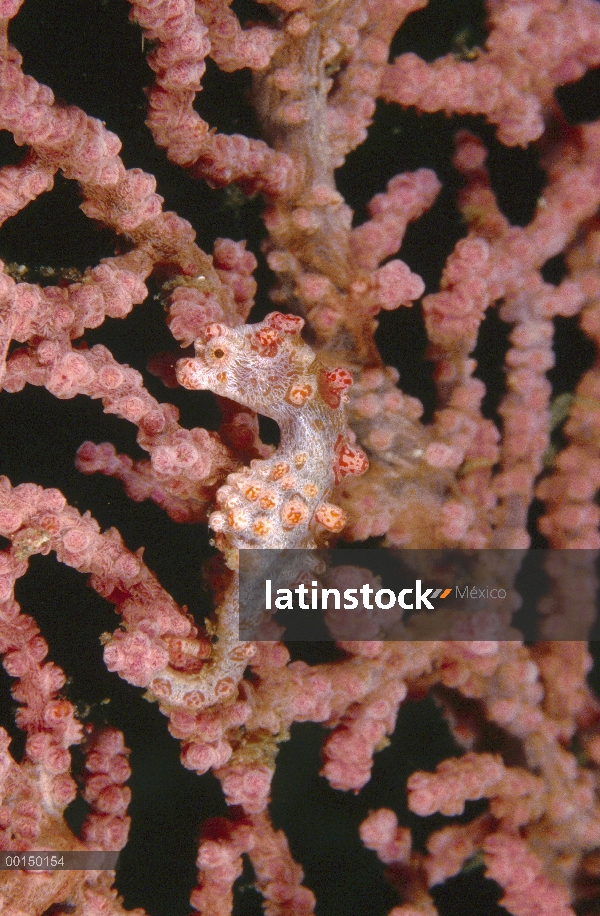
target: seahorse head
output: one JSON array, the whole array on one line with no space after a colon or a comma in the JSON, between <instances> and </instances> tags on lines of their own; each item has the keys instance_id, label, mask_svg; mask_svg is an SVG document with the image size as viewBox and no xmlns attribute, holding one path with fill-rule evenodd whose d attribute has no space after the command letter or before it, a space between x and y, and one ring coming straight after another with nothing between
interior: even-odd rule
<instances>
[{"instance_id":1,"label":"seahorse head","mask_svg":"<svg viewBox=\"0 0 600 916\"><path fill-rule=\"evenodd\" d=\"M309 383L311 374L306 372L315 360L313 353L299 335L304 323L298 316L270 313L262 323L231 328L221 324L206 324L202 336L195 341L196 357L178 361L177 376L179 383L190 389L207 389L266 415L270 415L269 407L277 411L292 387L306 379Z\"/></svg>"}]
</instances>

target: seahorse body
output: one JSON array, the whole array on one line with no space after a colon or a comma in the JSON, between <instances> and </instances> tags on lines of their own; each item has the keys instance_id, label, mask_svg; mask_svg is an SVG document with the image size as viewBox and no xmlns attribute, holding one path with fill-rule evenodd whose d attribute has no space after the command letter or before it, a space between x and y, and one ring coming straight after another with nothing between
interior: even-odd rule
<instances>
[{"instance_id":1,"label":"seahorse body","mask_svg":"<svg viewBox=\"0 0 600 916\"><path fill-rule=\"evenodd\" d=\"M206 325L203 337L195 341L196 357L179 361L176 375L183 386L192 389L208 389L244 405L278 422L281 433L280 446L268 460L253 460L250 466L228 476L226 484L217 491L217 507L208 521L216 534L216 542L232 568L237 566L237 551L241 548L307 548L316 546L327 532L338 533L346 521L343 510L327 501L335 484L346 475L364 473L368 466L367 456L349 441L344 407L345 393L352 382L350 373L342 368L330 370L322 366L299 335L304 323L300 317L274 312L259 324L231 328L218 324Z\"/></svg>"},{"instance_id":2,"label":"seahorse body","mask_svg":"<svg viewBox=\"0 0 600 916\"><path fill-rule=\"evenodd\" d=\"M344 409L345 393L353 379L344 368L329 370L322 366L300 336L302 318L273 312L261 323L232 329L220 324L207 325L201 338L195 341L196 356L177 363L177 378L185 388L210 390L276 420L281 430L280 446L268 460L253 460L250 466L230 475L216 494L216 509L208 519L230 570L220 578L212 652L199 673L191 674L168 667L151 682L150 690L167 713L178 707L197 711L234 698L246 666L255 649L252 642L239 642L239 577L237 571L240 548L307 548L318 546L328 533L340 532L346 520L343 510L327 501L335 484L346 475L364 473L368 466L367 456L350 442ZM250 603L260 630L264 602L259 594Z\"/></svg>"}]
</instances>

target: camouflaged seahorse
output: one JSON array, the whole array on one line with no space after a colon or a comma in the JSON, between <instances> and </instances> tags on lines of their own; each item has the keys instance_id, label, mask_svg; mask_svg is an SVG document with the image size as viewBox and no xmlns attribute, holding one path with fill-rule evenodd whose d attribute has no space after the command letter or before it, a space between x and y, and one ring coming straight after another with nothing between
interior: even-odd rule
<instances>
[{"instance_id":1,"label":"camouflaged seahorse","mask_svg":"<svg viewBox=\"0 0 600 916\"><path fill-rule=\"evenodd\" d=\"M208 521L216 534L216 544L224 553L231 568L236 568L238 548L314 548L327 532L339 533L345 524L345 512L327 501L332 489L344 476L363 474L369 465L366 455L349 441L344 405L346 391L352 383L351 374L344 368L328 369L322 366L299 335L304 323L300 317L273 312L258 324L229 328L220 324L207 325L202 338L195 341L196 357L180 361L177 366L177 379L186 388L211 390L276 421L281 431L280 446L268 460L252 460L250 466L228 476L226 484L217 491L217 507Z\"/></svg>"},{"instance_id":2,"label":"camouflaged seahorse","mask_svg":"<svg viewBox=\"0 0 600 916\"><path fill-rule=\"evenodd\" d=\"M244 548L310 548L322 543L328 533L339 533L345 524L345 512L327 501L332 489L344 476L363 473L368 467L367 455L350 443L344 408L345 393L353 381L348 371L342 368L330 370L321 365L299 335L304 323L300 317L271 313L262 323L231 328L218 324L207 325L201 338L195 341L196 357L179 361L176 374L181 385L190 389L208 389L275 420L281 430L280 446L268 460L253 460L250 466L230 475L216 494L217 507L208 520L229 568L217 579L218 591L212 649L199 672L191 674L170 667L153 680L150 690L166 712L183 707L191 713L234 698L245 669L255 650L252 642L239 641L239 603L238 552ZM260 626L265 604L259 598L251 603Z\"/></svg>"}]
</instances>

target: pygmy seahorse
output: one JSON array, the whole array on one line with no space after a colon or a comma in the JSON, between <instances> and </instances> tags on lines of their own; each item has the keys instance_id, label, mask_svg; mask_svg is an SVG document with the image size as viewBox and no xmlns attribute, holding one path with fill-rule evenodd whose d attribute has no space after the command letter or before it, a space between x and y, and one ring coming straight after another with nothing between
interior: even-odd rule
<instances>
[{"instance_id":1,"label":"pygmy seahorse","mask_svg":"<svg viewBox=\"0 0 600 916\"><path fill-rule=\"evenodd\" d=\"M177 362L177 380L188 389L208 389L275 420L281 430L280 446L268 460L253 460L249 466L229 475L225 484L216 493L216 508L208 520L228 567L217 580L218 591L212 649L199 672L192 674L169 667L155 678L149 688L166 712L179 706L196 711L233 698L254 649L252 642L239 642L238 609L238 559L240 548L309 548L318 546L328 534L340 533L345 523L345 512L327 501L335 484L348 475L363 474L369 465L366 455L351 442L344 409L345 393L353 379L345 368L326 369L299 335L304 323L301 318L274 312L261 323L231 328L218 324L209 324L195 344L196 356Z\"/></svg>"},{"instance_id":2,"label":"pygmy seahorse","mask_svg":"<svg viewBox=\"0 0 600 916\"><path fill-rule=\"evenodd\" d=\"M308 548L317 546L327 532L340 533L346 520L342 509L327 501L332 489L344 476L364 474L368 466L367 456L350 441L344 406L345 394L353 380L345 368L328 369L322 366L299 334L305 322L300 317L273 312L258 324L229 328L220 324L206 325L202 338L195 341L196 357L179 361L177 368L178 381L186 388L211 390L276 421L281 431L280 446L268 460L252 460L250 466L228 476L226 484L217 491L217 507L209 519L218 547L223 551L230 566L236 568L237 550L241 548Z\"/></svg>"}]
</instances>

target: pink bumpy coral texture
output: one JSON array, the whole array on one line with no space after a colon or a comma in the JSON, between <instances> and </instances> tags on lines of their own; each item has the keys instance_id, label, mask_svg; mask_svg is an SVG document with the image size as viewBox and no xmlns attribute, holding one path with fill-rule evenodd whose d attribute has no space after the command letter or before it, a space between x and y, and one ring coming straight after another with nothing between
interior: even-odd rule
<instances>
[{"instance_id":1,"label":"pink bumpy coral texture","mask_svg":"<svg viewBox=\"0 0 600 916\"><path fill-rule=\"evenodd\" d=\"M278 0L255 10L256 22L241 22L227 0L130 0L127 32L155 75L147 93L147 126L162 158L188 182L215 189L238 216L246 196L265 222L261 245L213 237L210 255L198 247L195 231L210 235L212 213L199 209L191 222L166 209L153 175L123 163L120 139L101 122L36 80L14 46L31 1L0 0L0 127L22 151L0 169L0 223L7 231L55 185L78 184L81 212L111 239L111 254L88 266L25 264L12 235L3 236L0 282L0 404L34 408L26 438L45 436L50 450L62 431L44 426L27 387L36 386L58 401L98 401L122 428L132 427L144 458L133 459L106 442L83 441L75 458L78 472L115 477L134 502L152 501L175 523L211 528L217 555L204 571L215 609L205 619L179 603L113 526L104 532L89 511L76 509L41 471L37 481L0 477L0 649L16 710L12 735L0 727L0 852L121 850L129 838L128 737L70 698L69 672L54 662L53 627L41 628L14 597L37 554L76 569L121 618L114 633L101 633L105 667L162 712L188 770L215 774L222 792L218 815L202 822L191 905L200 916L226 916L244 903L245 862L269 916L312 914L320 865L309 882L270 813L278 752L297 723L319 723L325 733L320 774L334 793L360 793L370 781L376 753L397 755L399 710L431 694L441 709L454 741L454 755L397 780L413 818L386 805L365 809L356 830L371 866L378 856L397 897L388 916L435 916L439 885L478 866L499 888L499 905L514 916L569 916L598 906L600 827L600 704L586 681L593 665L586 644L595 615L595 554L600 546L600 217L600 120L566 118L565 90L600 69L599 0L487 0L480 38L457 32L450 53L425 61L416 47L432 21L427 0ZM444 641L414 629L410 639L385 641L382 617L357 617L357 640L340 640L326 661L292 659L271 619L260 619L265 641L239 641L237 551L249 547L312 547L342 538L392 548L525 548L532 543L579 551L567 574L554 554L539 643L505 637L514 605L495 616L483 608L489 639L459 627ZM1 916L120 916L128 911L114 872L0 870ZM166 321L177 353L150 355L149 370L171 388L213 391L222 413L219 429L180 423L180 411L126 354L135 310L147 311L146 325ZM452 117L453 155L442 176L423 166L379 179L387 156L395 157L411 118ZM221 132L203 118L206 59L231 91L237 70L251 76L257 138ZM408 265L411 233L441 214L441 200L451 194L462 220L435 286ZM409 355L426 339L436 404L427 412L381 355L400 326L416 335L399 347ZM511 222L495 194L501 162L521 162L535 154L541 188L527 219ZM378 182L363 219L355 215L338 188L351 169ZM577 641L552 641L559 590L577 595ZM574 384L557 398L554 336L572 330ZM258 256L272 275L251 321ZM277 448L262 442L257 415L271 417L281 430ZM366 569L338 569L338 584L375 582ZM410 823L434 815L439 818L416 845ZM88 813L77 831L65 813L77 798ZM385 156L364 142L376 131L388 135ZM507 330L501 345L488 345L490 326ZM461 6L446 0L439 15ZM492 357L491 385L482 380Z\"/></svg>"}]
</instances>

